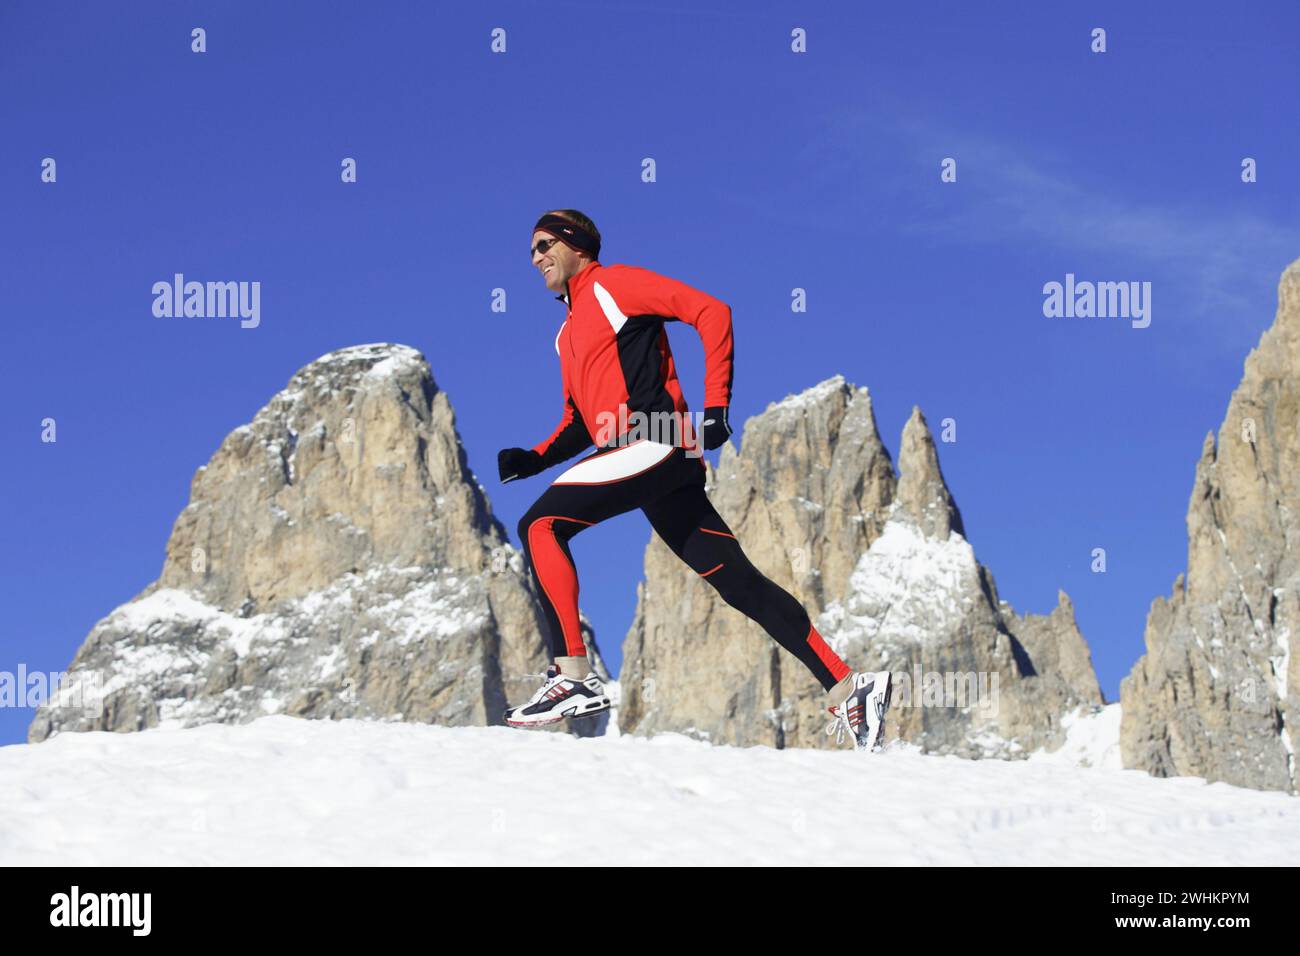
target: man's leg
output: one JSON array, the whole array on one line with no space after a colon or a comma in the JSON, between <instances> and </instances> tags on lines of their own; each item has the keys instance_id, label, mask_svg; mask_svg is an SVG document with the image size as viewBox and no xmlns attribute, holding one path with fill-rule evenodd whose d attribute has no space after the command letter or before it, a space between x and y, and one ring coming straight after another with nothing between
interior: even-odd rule
<instances>
[{"instance_id":1,"label":"man's leg","mask_svg":"<svg viewBox=\"0 0 1300 956\"><path fill-rule=\"evenodd\" d=\"M594 524L637 507L677 484L699 467L698 460L685 459L680 449L645 441L610 450L596 452L561 473L521 519L517 527L527 566L532 570L548 625L548 637L552 654L566 675L582 677L587 673L586 651L579 626L577 573L568 542L574 535Z\"/></svg>"},{"instance_id":2,"label":"man's leg","mask_svg":"<svg viewBox=\"0 0 1300 956\"><path fill-rule=\"evenodd\" d=\"M761 573L748 559L734 535L708 499L701 482L690 483L641 508L657 532L674 553L714 587L727 603L755 621L775 640L802 662L833 697L843 689L840 699L852 692L852 671L823 640L800 601Z\"/></svg>"}]
</instances>

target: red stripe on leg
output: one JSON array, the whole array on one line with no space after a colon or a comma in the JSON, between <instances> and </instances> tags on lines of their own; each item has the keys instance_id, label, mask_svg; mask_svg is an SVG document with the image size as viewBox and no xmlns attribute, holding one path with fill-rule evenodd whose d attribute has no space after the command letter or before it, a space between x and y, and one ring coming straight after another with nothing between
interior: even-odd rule
<instances>
[{"instance_id":1,"label":"red stripe on leg","mask_svg":"<svg viewBox=\"0 0 1300 956\"><path fill-rule=\"evenodd\" d=\"M579 587L576 570L566 556L554 532L555 520L574 521L588 526L594 523L561 516L542 516L532 522L528 528L529 544L535 574L544 593L557 613L568 656L585 656L586 650L581 635L578 611L578 597Z\"/></svg>"},{"instance_id":2,"label":"red stripe on leg","mask_svg":"<svg viewBox=\"0 0 1300 956\"><path fill-rule=\"evenodd\" d=\"M841 680L851 672L851 668L837 655L829 647L814 626L811 623L807 640L820 660L826 665L837 682Z\"/></svg>"}]
</instances>

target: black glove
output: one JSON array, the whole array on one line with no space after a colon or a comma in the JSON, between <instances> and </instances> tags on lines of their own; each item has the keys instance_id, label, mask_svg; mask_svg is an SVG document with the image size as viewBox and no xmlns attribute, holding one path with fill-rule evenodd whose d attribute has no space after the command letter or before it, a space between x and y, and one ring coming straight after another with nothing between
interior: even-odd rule
<instances>
[{"instance_id":1,"label":"black glove","mask_svg":"<svg viewBox=\"0 0 1300 956\"><path fill-rule=\"evenodd\" d=\"M539 473L544 470L544 466L541 455L532 449L514 448L499 450L498 457L498 464L500 480L505 483L518 478L528 477Z\"/></svg>"},{"instance_id":2,"label":"black glove","mask_svg":"<svg viewBox=\"0 0 1300 956\"><path fill-rule=\"evenodd\" d=\"M711 450L720 447L732 433L727 418L728 406L712 406L706 407L702 427L702 443L705 450Z\"/></svg>"}]
</instances>

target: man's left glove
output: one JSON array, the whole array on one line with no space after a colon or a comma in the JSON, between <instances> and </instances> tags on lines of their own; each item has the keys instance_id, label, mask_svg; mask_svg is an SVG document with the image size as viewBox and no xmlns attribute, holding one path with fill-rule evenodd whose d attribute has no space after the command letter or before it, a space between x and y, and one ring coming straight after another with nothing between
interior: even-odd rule
<instances>
[{"instance_id":1,"label":"man's left glove","mask_svg":"<svg viewBox=\"0 0 1300 956\"><path fill-rule=\"evenodd\" d=\"M732 432L728 422L728 406L712 406L706 407L702 427L701 439L705 450L713 450L724 444Z\"/></svg>"},{"instance_id":2,"label":"man's left glove","mask_svg":"<svg viewBox=\"0 0 1300 956\"><path fill-rule=\"evenodd\" d=\"M498 456L499 477L502 483L540 473L545 467L541 456L535 450L519 448L509 448L499 451Z\"/></svg>"}]
</instances>

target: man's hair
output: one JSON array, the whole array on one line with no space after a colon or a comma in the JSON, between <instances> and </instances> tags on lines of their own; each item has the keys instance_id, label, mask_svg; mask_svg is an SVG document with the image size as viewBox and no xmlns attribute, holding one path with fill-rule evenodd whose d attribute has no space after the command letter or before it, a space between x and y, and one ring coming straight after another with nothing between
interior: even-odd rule
<instances>
[{"instance_id":1,"label":"man's hair","mask_svg":"<svg viewBox=\"0 0 1300 956\"><path fill-rule=\"evenodd\" d=\"M592 220L579 210L571 209L561 209L557 210L549 210L546 214L559 216L572 222L591 233L599 243L601 239L600 233Z\"/></svg>"}]
</instances>

